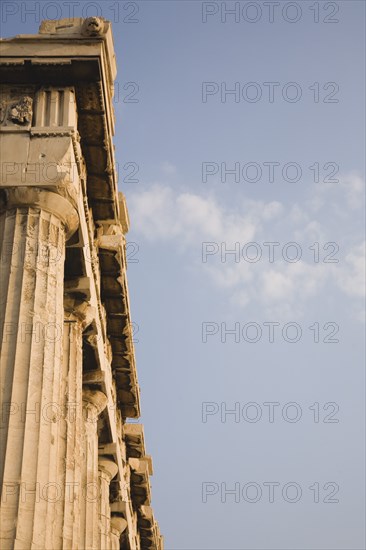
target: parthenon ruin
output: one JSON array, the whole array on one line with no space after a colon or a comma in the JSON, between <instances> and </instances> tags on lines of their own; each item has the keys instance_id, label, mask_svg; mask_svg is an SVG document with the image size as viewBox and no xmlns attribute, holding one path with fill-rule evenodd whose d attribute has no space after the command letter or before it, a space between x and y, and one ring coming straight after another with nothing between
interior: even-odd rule
<instances>
[{"instance_id":1,"label":"parthenon ruin","mask_svg":"<svg viewBox=\"0 0 366 550\"><path fill-rule=\"evenodd\" d=\"M100 17L42 21L38 35L21 35L1 41L0 75L2 83L0 102L1 172L0 194L1 268L0 332L1 336L1 549L6 550L72 550L163 549L163 540L151 507L150 477L153 462L145 449L143 425L127 421L140 417L140 398L136 370L126 273L126 234L130 226L124 195L118 192L116 168L112 138L114 134L113 87L116 76L116 60L110 23Z\"/></svg>"}]
</instances>

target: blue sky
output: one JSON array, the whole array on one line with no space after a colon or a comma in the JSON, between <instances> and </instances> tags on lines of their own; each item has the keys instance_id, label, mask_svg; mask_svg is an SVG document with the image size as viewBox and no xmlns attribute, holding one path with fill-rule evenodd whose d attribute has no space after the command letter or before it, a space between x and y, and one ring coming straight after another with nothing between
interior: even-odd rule
<instances>
[{"instance_id":1,"label":"blue sky","mask_svg":"<svg viewBox=\"0 0 366 550\"><path fill-rule=\"evenodd\" d=\"M227 10L239 5L239 11L222 22L222 2L177 1L121 2L118 15L115 2L75 2L75 15L99 13L113 22L118 67L116 105L116 155L120 168L120 188L126 194L131 218L129 280L133 320L138 326L136 350L146 442L154 461L153 504L168 550L364 549L364 271L364 182L365 4L360 1L320 2L278 2L271 24L267 2L225 2ZM10 3L18 7L17 14L8 15L3 36L36 32L38 25L33 16L22 17L23 2ZM51 2L41 2L39 7L51 18L57 13ZM133 167L139 168L132 183L127 176ZM69 7L61 1L62 17L67 17ZM270 502L270 483L274 483L274 502ZM273 101L269 101L269 83L273 83ZM275 243L271 262L268 243ZM274 422L269 419L270 402L274 412ZM263 95L253 103L254 92ZM236 176L223 171L236 169ZM211 92L203 102L202 92Z\"/></svg>"}]
</instances>

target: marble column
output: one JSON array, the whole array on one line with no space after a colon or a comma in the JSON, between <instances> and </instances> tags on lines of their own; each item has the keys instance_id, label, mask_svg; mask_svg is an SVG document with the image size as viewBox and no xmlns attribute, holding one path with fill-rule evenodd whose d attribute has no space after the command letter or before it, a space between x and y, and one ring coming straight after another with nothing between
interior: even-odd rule
<instances>
[{"instance_id":1,"label":"marble column","mask_svg":"<svg viewBox=\"0 0 366 550\"><path fill-rule=\"evenodd\" d=\"M80 521L80 513L82 493L82 477L83 447L82 436L84 429L82 394L83 359L82 354L82 343L83 332L93 319L93 310L87 302L74 299L69 292L64 300L65 312L63 352L63 363L61 385L61 393L66 395L66 407L65 414L62 420L62 433L59 441L63 448L63 452L59 455L65 458L59 462L59 478L64 488L64 501L58 502L57 535L58 547L64 550L73 550L78 548Z\"/></svg>"},{"instance_id":2,"label":"marble column","mask_svg":"<svg viewBox=\"0 0 366 550\"><path fill-rule=\"evenodd\" d=\"M70 202L63 197L50 191L33 187L15 187L2 192L0 208L0 285L1 289L0 316L1 411L0 472L2 487L0 524L2 550L55 547L49 537L49 527L54 519L56 502L60 497L56 473L60 449L57 443L61 424L57 420L57 409L63 405L60 390L63 324L63 292L65 241L77 228L78 216Z\"/></svg>"},{"instance_id":3,"label":"marble column","mask_svg":"<svg viewBox=\"0 0 366 550\"><path fill-rule=\"evenodd\" d=\"M109 494L110 494L110 481L114 478L118 471L118 466L114 461L100 456L99 461L100 498L99 509L99 523L100 543L99 548L102 550L108 550L111 548L110 537L110 526L111 514Z\"/></svg>"},{"instance_id":4,"label":"marble column","mask_svg":"<svg viewBox=\"0 0 366 550\"><path fill-rule=\"evenodd\" d=\"M98 528L98 519L100 492L98 474L98 440L97 425L98 417L107 405L107 398L104 393L96 390L83 389L83 408L84 424L82 474L82 479L81 486L82 490L80 516L80 532L79 539L80 543L79 548L86 550L100 550Z\"/></svg>"},{"instance_id":5,"label":"marble column","mask_svg":"<svg viewBox=\"0 0 366 550\"><path fill-rule=\"evenodd\" d=\"M79 300L73 297L74 291L68 284L64 299L65 314L63 352L63 364L61 386L62 393L66 395L66 409L62 424L62 432L60 442L63 447L63 453L59 454L65 457L59 464L60 480L64 489L65 500L58 503L57 533L60 547L64 550L73 550L79 547L80 514L82 498L82 489L83 441L84 426L82 394L83 358L82 354L83 342L83 332L94 319L94 309L85 301Z\"/></svg>"},{"instance_id":6,"label":"marble column","mask_svg":"<svg viewBox=\"0 0 366 550\"><path fill-rule=\"evenodd\" d=\"M110 539L110 550L120 550L120 539L121 535L125 530L127 526L127 521L122 517L118 515L112 514L111 520Z\"/></svg>"}]
</instances>

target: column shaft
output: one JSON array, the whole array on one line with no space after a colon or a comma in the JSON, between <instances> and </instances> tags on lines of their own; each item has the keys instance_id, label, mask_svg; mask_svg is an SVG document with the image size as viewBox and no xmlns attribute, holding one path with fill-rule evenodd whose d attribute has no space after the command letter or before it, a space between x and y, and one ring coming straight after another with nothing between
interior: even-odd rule
<instances>
[{"instance_id":1,"label":"column shaft","mask_svg":"<svg viewBox=\"0 0 366 550\"><path fill-rule=\"evenodd\" d=\"M84 550L100 550L98 532L98 509L100 496L98 474L98 444L97 423L99 414L105 407L107 403L107 398L101 391L83 390L83 407L84 427L83 448L82 471L82 491L80 515L80 547Z\"/></svg>"},{"instance_id":2,"label":"column shaft","mask_svg":"<svg viewBox=\"0 0 366 550\"><path fill-rule=\"evenodd\" d=\"M64 550L76 550L78 546L80 522L80 507L82 491L81 482L82 454L82 433L83 429L82 406L82 326L79 320L73 321L69 319L64 323L64 332L62 390L65 394L67 400L65 417L62 424L63 432L60 441L64 448L62 454L66 460L60 460L59 466L64 492L64 501L60 502L59 514L61 519L58 535L62 542L60 546Z\"/></svg>"},{"instance_id":3,"label":"column shaft","mask_svg":"<svg viewBox=\"0 0 366 550\"><path fill-rule=\"evenodd\" d=\"M99 473L100 491L99 514L99 531L100 539L99 548L102 550L110 550L111 546L110 536L111 528L110 490L110 481L114 478L118 471L118 465L113 461L106 458L99 458Z\"/></svg>"},{"instance_id":4,"label":"column shaft","mask_svg":"<svg viewBox=\"0 0 366 550\"><path fill-rule=\"evenodd\" d=\"M0 474L3 485L1 523L1 534L2 548L46 548L46 532L54 518L57 487L57 441L60 424L54 420L55 406L60 406L60 390L63 322L63 286L65 243L65 226L57 216L39 208L27 207L18 207L6 211L1 216L2 239L1 246L1 267L0 282L2 297L0 305L1 358L1 406L10 413L2 421Z\"/></svg>"}]
</instances>

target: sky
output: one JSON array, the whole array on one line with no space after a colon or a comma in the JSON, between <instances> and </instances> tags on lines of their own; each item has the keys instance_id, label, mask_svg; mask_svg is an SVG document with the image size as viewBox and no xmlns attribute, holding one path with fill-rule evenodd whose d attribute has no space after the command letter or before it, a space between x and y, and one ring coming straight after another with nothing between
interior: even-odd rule
<instances>
[{"instance_id":1,"label":"sky","mask_svg":"<svg viewBox=\"0 0 366 550\"><path fill-rule=\"evenodd\" d=\"M146 445L155 465L152 480L153 507L169 550L356 550L364 548L365 360L364 322L365 10L364 1L234 2L162 1L125 2L3 2L2 36L37 32L39 19L68 17L72 9L77 16L101 15L112 21L118 68L114 104L116 119L115 147L120 176L119 187L126 194L131 222L127 248L130 297Z\"/></svg>"}]
</instances>

